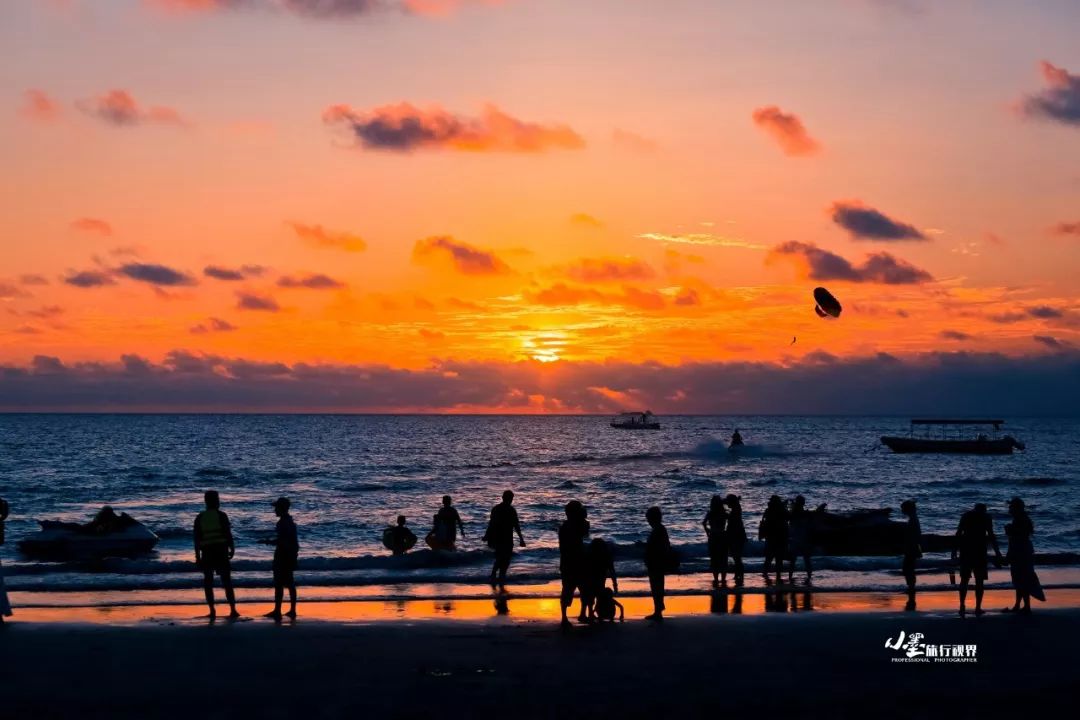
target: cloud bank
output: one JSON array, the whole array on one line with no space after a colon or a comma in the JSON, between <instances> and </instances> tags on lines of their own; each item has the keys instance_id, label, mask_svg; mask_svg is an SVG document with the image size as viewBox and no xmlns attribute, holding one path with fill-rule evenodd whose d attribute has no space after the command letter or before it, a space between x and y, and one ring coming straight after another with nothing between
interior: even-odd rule
<instances>
[{"instance_id":1,"label":"cloud bank","mask_svg":"<svg viewBox=\"0 0 1080 720\"><path fill-rule=\"evenodd\" d=\"M1044 60L1039 64L1045 87L1039 92L1025 96L1020 103L1020 111L1026 116L1048 120L1074 126L1080 126L1080 75L1073 74Z\"/></svg>"},{"instance_id":2,"label":"cloud bank","mask_svg":"<svg viewBox=\"0 0 1080 720\"><path fill-rule=\"evenodd\" d=\"M888 253L882 252L869 255L861 265L855 266L846 258L808 243L792 241L774 247L769 254L773 257L792 257L799 258L806 263L808 278L823 281L836 280L860 283L875 283L893 285L917 284L933 280L930 273Z\"/></svg>"},{"instance_id":3,"label":"cloud bank","mask_svg":"<svg viewBox=\"0 0 1080 720\"><path fill-rule=\"evenodd\" d=\"M832 205L829 212L833 222L848 231L853 239L885 242L900 241L927 241L926 236L912 225L894 220L877 210L866 206L859 201L838 201Z\"/></svg>"},{"instance_id":4,"label":"cloud bank","mask_svg":"<svg viewBox=\"0 0 1080 720\"><path fill-rule=\"evenodd\" d=\"M0 410L327 411L448 411L490 408L525 411L550 410L606 413L617 409L622 398L661 413L922 414L1071 415L1080 401L1080 355L1064 347L1054 352L1024 357L959 352L925 354L902 360L888 355L839 359L822 352L790 364L722 362L673 365L615 362L545 364L529 361L508 364L441 361L419 371L378 366L268 362L173 351L158 363L131 354L121 362L68 364L55 357L39 356L26 366L0 366Z\"/></svg>"}]
</instances>

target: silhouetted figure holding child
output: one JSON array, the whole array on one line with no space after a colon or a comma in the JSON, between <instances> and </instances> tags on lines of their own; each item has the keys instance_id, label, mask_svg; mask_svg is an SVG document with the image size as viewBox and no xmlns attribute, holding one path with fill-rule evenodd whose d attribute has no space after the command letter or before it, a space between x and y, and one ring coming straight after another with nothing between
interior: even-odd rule
<instances>
[{"instance_id":1,"label":"silhouetted figure holding child","mask_svg":"<svg viewBox=\"0 0 1080 720\"><path fill-rule=\"evenodd\" d=\"M977 503L972 510L965 512L962 516L956 532L957 545L951 553L954 561L959 553L961 584L959 592L959 615L966 616L966 599L970 580L974 574L975 582L975 615L983 615L982 604L984 583L988 576L987 544L993 548L995 555L995 565L1000 567L1002 557L993 528L993 523L985 504Z\"/></svg>"}]
</instances>

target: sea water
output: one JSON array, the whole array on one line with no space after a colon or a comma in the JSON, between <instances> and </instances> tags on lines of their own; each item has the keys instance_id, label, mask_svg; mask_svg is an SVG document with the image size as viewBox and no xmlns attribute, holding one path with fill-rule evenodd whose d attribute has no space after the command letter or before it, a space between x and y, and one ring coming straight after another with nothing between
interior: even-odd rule
<instances>
[{"instance_id":1,"label":"sea water","mask_svg":"<svg viewBox=\"0 0 1080 720\"><path fill-rule=\"evenodd\" d=\"M487 579L492 556L481 540L490 510L505 489L513 489L527 545L516 554L510 577L540 586L557 577L557 531L566 501L577 498L587 506L593 535L614 542L619 573L640 577L646 508L658 504L684 564L677 587L707 586L707 548L701 523L713 494L741 495L748 535L748 571L761 568L757 524L768 497L804 495L810 508L826 502L831 511L894 507L906 498L917 500L924 533L953 534L961 513L977 502L987 503L1003 544L1006 502L1015 495L1026 500L1036 528L1035 545L1045 581L1074 580L1080 560L1080 420L1008 418L1007 430L1027 445L1026 451L1007 456L895 455L878 444L879 435L907 433L907 418L699 416L663 417L660 431L628 431L609 428L609 418L582 416L151 415L21 415L0 415L0 495L12 503L3 560L10 590L102 592L195 589L201 580L192 562L192 525L206 489L218 489L236 535L235 573L240 587L266 586L272 549L258 541L273 533L272 499L291 497L301 542L300 583L325 588L382 587L385 594L408 596L412 587L444 585L448 594L467 592ZM141 558L42 563L19 555L15 545L46 519L86 522L106 503L144 523L162 538L154 553ZM888 557L817 557L815 583L822 589L895 587L900 559ZM433 553L422 543L443 494L451 494L467 526L457 553ZM382 532L401 513L421 540L405 557L392 557L382 544ZM727 452L727 437L738 427L748 445L738 455ZM923 566L946 568L948 557L928 555Z\"/></svg>"}]
</instances>

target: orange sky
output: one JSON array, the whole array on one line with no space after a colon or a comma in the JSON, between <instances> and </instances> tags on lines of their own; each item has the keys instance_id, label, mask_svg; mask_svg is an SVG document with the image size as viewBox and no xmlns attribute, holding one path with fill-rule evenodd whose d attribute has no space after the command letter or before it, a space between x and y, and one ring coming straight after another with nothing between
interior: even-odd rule
<instances>
[{"instance_id":1,"label":"orange sky","mask_svg":"<svg viewBox=\"0 0 1080 720\"><path fill-rule=\"evenodd\" d=\"M0 7L3 157L0 268L0 363L23 367L39 354L71 361L108 361L133 353L157 362L172 350L283 363L334 363L424 369L439 361L730 361L792 362L821 350L840 357L961 350L1022 356L1069 351L1080 341L1080 116L1080 57L1072 33L1079 11L1050 2L976 9L854 0L804 3L612 2L412 2L379 13L301 13L314 5L263 0L241 10L223 2L28 0ZM839 321L815 317L811 291L827 285L845 306Z\"/></svg>"}]
</instances>

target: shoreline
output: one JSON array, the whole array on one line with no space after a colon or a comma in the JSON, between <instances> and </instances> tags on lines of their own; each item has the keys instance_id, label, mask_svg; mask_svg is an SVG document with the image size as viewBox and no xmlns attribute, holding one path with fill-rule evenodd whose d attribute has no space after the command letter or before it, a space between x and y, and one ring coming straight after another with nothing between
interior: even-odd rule
<instances>
[{"instance_id":1,"label":"shoreline","mask_svg":"<svg viewBox=\"0 0 1080 720\"><path fill-rule=\"evenodd\" d=\"M952 617L957 614L958 598L957 591L927 591L918 594L918 611L902 612L907 596L902 592L818 592L807 586L782 586L767 592L677 592L666 595L667 618L683 618L799 614L868 614L897 613L914 621L930 617ZM306 599L302 591L299 597L297 624L310 621L340 624L365 623L393 623L400 620L459 622L498 619L513 622L558 623L560 614L558 594L524 595L509 591L482 595L422 598ZM16 604L7 624L23 626L69 624L129 626L162 624L205 625L209 621L202 600L162 603L137 599L109 604ZM1080 611L1080 588L1048 588L1047 601L1032 603L1034 615L1049 611ZM636 622L651 611L651 599L644 591L618 595L625 608L626 622ZM987 589L984 600L985 617L1008 614L1001 609L1012 605L1014 596L1011 590ZM253 600L243 598L238 604L244 623L256 620L271 622L260 617L273 606L270 596ZM227 610L219 589L217 624L235 624L223 618ZM969 618L974 608L973 589L968 598ZM572 617L580 607L576 598L570 609Z\"/></svg>"}]
</instances>

